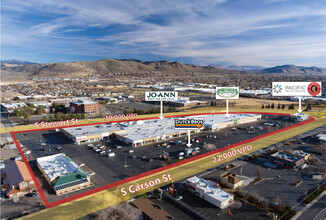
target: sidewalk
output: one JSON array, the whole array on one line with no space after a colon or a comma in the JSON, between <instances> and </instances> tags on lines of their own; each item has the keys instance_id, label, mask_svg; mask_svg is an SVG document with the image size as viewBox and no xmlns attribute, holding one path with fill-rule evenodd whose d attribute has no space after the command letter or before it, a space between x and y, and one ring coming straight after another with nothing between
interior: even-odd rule
<instances>
[{"instance_id":1,"label":"sidewalk","mask_svg":"<svg viewBox=\"0 0 326 220\"><path fill-rule=\"evenodd\" d=\"M317 202L320 198L326 194L326 191L325 191L321 194L314 200L309 204L307 204L305 208L298 212L291 220L295 220L301 216L304 212Z\"/></svg>"}]
</instances>

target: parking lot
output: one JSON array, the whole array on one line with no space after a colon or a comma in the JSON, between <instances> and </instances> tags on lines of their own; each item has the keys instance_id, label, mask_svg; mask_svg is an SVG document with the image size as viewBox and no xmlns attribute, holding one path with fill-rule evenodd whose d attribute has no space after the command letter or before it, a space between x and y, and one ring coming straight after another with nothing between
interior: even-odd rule
<instances>
[{"instance_id":1,"label":"parking lot","mask_svg":"<svg viewBox=\"0 0 326 220\"><path fill-rule=\"evenodd\" d=\"M322 184L325 180L325 176L321 179L313 179L309 177L309 174L320 173L325 173L325 171L321 171L317 166L309 165L304 169L293 169L280 167L276 168L269 168L263 165L268 160L260 157L249 162L239 161L241 165L231 170L234 174L247 176L256 179L257 177L257 166L262 170L262 181L255 185L254 184L250 184L244 188L245 191L253 193L259 197L272 203L275 202L284 204L293 207L298 211L305 207L305 205L301 203L305 194L310 194L317 186ZM318 158L319 162L325 163L326 159L324 155L318 154L311 152L311 146L314 144L311 138L302 138L297 141L299 143L294 143L290 146L285 146L279 147L279 150L298 149L310 153L312 158ZM311 131L300 135L303 137L316 132ZM296 186L294 183L299 181L303 182ZM321 130L318 128L314 130Z\"/></svg>"},{"instance_id":2,"label":"parking lot","mask_svg":"<svg viewBox=\"0 0 326 220\"><path fill-rule=\"evenodd\" d=\"M169 163L173 163L180 160L179 153L185 151L187 140L186 136L164 142L133 148L117 140L110 138L110 144L105 140L92 144L97 145L103 145L115 155L114 157L108 157L106 153L102 155L95 151L87 145L75 145L60 131L51 130L47 131L39 131L15 134L25 151L30 149L32 153L28 156L31 165L42 186L48 197L49 202L55 201L63 197L56 196L47 183L40 175L36 167L35 158L41 157L52 154L63 153L70 157L78 164L85 164L81 167L87 172L93 172L96 174L91 177L91 182L95 185L90 188L98 187L124 179L147 171L161 167ZM292 121L282 121L282 118L277 116L263 116L262 121L243 125L236 126L237 129L231 128L227 128L220 131L210 132L207 131L198 133L190 138L193 139L191 148L196 148L196 155L201 154L257 136L264 134L269 132L296 123ZM169 162L159 157L163 151L169 153ZM87 188L64 196L68 196L82 192L91 189ZM263 125L267 122L273 123L273 126ZM195 155L190 155L186 157L191 157ZM280 122L276 128L277 122Z\"/></svg>"},{"instance_id":3,"label":"parking lot","mask_svg":"<svg viewBox=\"0 0 326 220\"><path fill-rule=\"evenodd\" d=\"M265 212L259 209L254 206L239 200L236 197L233 204L228 207L224 209L219 208L191 193L184 188L183 180L173 184L176 190L177 188L177 195L182 196L182 200L178 202L185 205L208 220L233 219L248 219L248 216L250 216L250 219L255 219L259 220L268 219L272 219ZM156 202L164 207L164 205L169 202L164 200ZM207 178L204 175L203 178Z\"/></svg>"}]
</instances>

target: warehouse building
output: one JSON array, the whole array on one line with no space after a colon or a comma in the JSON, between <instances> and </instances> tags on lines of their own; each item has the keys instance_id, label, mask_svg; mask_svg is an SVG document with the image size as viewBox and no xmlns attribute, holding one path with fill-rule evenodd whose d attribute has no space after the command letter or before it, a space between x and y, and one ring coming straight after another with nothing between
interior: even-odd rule
<instances>
[{"instance_id":1,"label":"warehouse building","mask_svg":"<svg viewBox=\"0 0 326 220\"><path fill-rule=\"evenodd\" d=\"M234 200L234 196L233 195L222 190L215 182L209 181L206 180L196 176L190 178L186 180L186 185L189 191L195 194L199 197L216 206L221 209L223 209L227 207L232 204Z\"/></svg>"},{"instance_id":2,"label":"warehouse building","mask_svg":"<svg viewBox=\"0 0 326 220\"><path fill-rule=\"evenodd\" d=\"M64 128L63 131L75 144L82 144L101 140L105 137L113 135L120 140L135 147L148 144L159 141L179 137L186 134L186 130L174 130L174 118L163 118L165 119L144 120L125 122L101 125L97 125L78 127ZM209 130L217 130L236 125L246 123L253 122L261 119L261 115L251 114L240 114L232 115L228 118L221 114L214 115L204 115L200 116L205 120L204 129ZM191 133L200 132L200 130L192 130Z\"/></svg>"},{"instance_id":3,"label":"warehouse building","mask_svg":"<svg viewBox=\"0 0 326 220\"><path fill-rule=\"evenodd\" d=\"M71 158L67 156L63 153L37 158L37 165L39 169L56 194L58 195L81 189L90 185L90 176L77 165Z\"/></svg>"}]
</instances>

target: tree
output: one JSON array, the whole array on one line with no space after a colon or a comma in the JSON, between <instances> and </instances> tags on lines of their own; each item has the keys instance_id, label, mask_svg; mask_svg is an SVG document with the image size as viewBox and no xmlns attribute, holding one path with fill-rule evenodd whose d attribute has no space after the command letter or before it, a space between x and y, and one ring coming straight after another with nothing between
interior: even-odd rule
<instances>
[{"instance_id":1,"label":"tree","mask_svg":"<svg viewBox=\"0 0 326 220\"><path fill-rule=\"evenodd\" d=\"M85 113L81 113L81 119L85 119L86 117L85 118Z\"/></svg>"},{"instance_id":2,"label":"tree","mask_svg":"<svg viewBox=\"0 0 326 220\"><path fill-rule=\"evenodd\" d=\"M256 167L257 178L258 180L262 180L261 179L263 176L264 175L263 172L262 168L259 166Z\"/></svg>"},{"instance_id":3,"label":"tree","mask_svg":"<svg viewBox=\"0 0 326 220\"><path fill-rule=\"evenodd\" d=\"M310 103L306 106L308 107L304 110L306 111L310 111L312 108Z\"/></svg>"},{"instance_id":4,"label":"tree","mask_svg":"<svg viewBox=\"0 0 326 220\"><path fill-rule=\"evenodd\" d=\"M283 109L281 110L285 109L285 105L283 103L281 108Z\"/></svg>"},{"instance_id":5,"label":"tree","mask_svg":"<svg viewBox=\"0 0 326 220\"><path fill-rule=\"evenodd\" d=\"M56 112L54 116L55 120L58 121L62 120L62 113L60 112Z\"/></svg>"},{"instance_id":6,"label":"tree","mask_svg":"<svg viewBox=\"0 0 326 220\"><path fill-rule=\"evenodd\" d=\"M212 100L211 102L211 106L214 106L214 102Z\"/></svg>"},{"instance_id":7,"label":"tree","mask_svg":"<svg viewBox=\"0 0 326 220\"><path fill-rule=\"evenodd\" d=\"M30 116L27 114L24 115L24 120L28 122L30 121Z\"/></svg>"},{"instance_id":8,"label":"tree","mask_svg":"<svg viewBox=\"0 0 326 220\"><path fill-rule=\"evenodd\" d=\"M45 115L42 117L42 121L46 122L47 121L47 117Z\"/></svg>"},{"instance_id":9,"label":"tree","mask_svg":"<svg viewBox=\"0 0 326 220\"><path fill-rule=\"evenodd\" d=\"M17 109L19 108L15 108L14 111L14 115L18 117L22 116L21 115L21 112Z\"/></svg>"},{"instance_id":10,"label":"tree","mask_svg":"<svg viewBox=\"0 0 326 220\"><path fill-rule=\"evenodd\" d=\"M277 109L280 109L281 108L281 104L279 103L277 107Z\"/></svg>"},{"instance_id":11,"label":"tree","mask_svg":"<svg viewBox=\"0 0 326 220\"><path fill-rule=\"evenodd\" d=\"M290 109L288 110L294 109L294 104L292 103L293 104L289 105L288 109Z\"/></svg>"},{"instance_id":12,"label":"tree","mask_svg":"<svg viewBox=\"0 0 326 220\"><path fill-rule=\"evenodd\" d=\"M48 121L50 122L54 121L53 116L51 115L48 116Z\"/></svg>"},{"instance_id":13,"label":"tree","mask_svg":"<svg viewBox=\"0 0 326 220\"><path fill-rule=\"evenodd\" d=\"M263 103L261 108L264 109L265 106L264 105Z\"/></svg>"},{"instance_id":14,"label":"tree","mask_svg":"<svg viewBox=\"0 0 326 220\"><path fill-rule=\"evenodd\" d=\"M268 110L270 107L269 103L267 106Z\"/></svg>"},{"instance_id":15,"label":"tree","mask_svg":"<svg viewBox=\"0 0 326 220\"><path fill-rule=\"evenodd\" d=\"M274 103L272 103L271 107L273 110L275 106Z\"/></svg>"}]
</instances>

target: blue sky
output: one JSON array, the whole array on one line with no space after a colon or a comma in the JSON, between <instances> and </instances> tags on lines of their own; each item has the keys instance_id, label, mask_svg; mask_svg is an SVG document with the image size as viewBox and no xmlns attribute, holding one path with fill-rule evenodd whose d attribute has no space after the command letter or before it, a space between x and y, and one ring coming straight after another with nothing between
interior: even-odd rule
<instances>
[{"instance_id":1,"label":"blue sky","mask_svg":"<svg viewBox=\"0 0 326 220\"><path fill-rule=\"evenodd\" d=\"M52 0L12 0L2 1L1 36L2 34L1 60L14 59L38 62L55 62L90 61L105 58L131 58L143 60L167 60L204 65L213 63L239 65L260 65L268 67L278 65L289 64L326 67L326 4L324 0L202 0L163 0L159 1L147 0L95 0L91 1L77 0L62 1Z\"/></svg>"}]
</instances>

